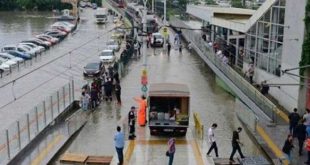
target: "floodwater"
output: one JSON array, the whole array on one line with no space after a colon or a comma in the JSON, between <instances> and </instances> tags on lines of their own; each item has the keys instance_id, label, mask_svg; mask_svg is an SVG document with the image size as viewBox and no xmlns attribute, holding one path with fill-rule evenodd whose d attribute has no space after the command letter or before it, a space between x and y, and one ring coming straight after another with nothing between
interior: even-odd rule
<instances>
[{"instance_id":1,"label":"floodwater","mask_svg":"<svg viewBox=\"0 0 310 165\"><path fill-rule=\"evenodd\" d=\"M49 28L49 27L55 20L53 17L53 13L51 12L24 12L19 11L15 12L0 12L0 46L3 46L9 44L16 44L21 41L32 37L43 32Z\"/></svg>"}]
</instances>

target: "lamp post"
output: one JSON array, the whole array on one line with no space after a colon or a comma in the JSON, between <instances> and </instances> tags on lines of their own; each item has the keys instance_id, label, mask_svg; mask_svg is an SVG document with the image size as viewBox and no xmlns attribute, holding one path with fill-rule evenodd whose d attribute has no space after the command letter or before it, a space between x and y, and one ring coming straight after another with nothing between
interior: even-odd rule
<instances>
[{"instance_id":1,"label":"lamp post","mask_svg":"<svg viewBox=\"0 0 310 165\"><path fill-rule=\"evenodd\" d=\"M166 50L166 43L168 31L166 25L167 25L166 14L166 1L168 0L164 0L164 43L163 41L164 45L163 48L164 46L164 50Z\"/></svg>"},{"instance_id":2,"label":"lamp post","mask_svg":"<svg viewBox=\"0 0 310 165\"><path fill-rule=\"evenodd\" d=\"M142 87L141 90L143 95L146 96L147 92L147 47L145 42L141 45L143 45L143 66L144 66L142 70L141 83ZM141 34L146 33L147 35L147 27L146 23L147 23L146 19L147 11L146 5L148 0L144 0L143 3L144 1L143 19L142 18L143 28L143 33ZM143 37L143 41L146 41L146 39L147 38Z\"/></svg>"}]
</instances>

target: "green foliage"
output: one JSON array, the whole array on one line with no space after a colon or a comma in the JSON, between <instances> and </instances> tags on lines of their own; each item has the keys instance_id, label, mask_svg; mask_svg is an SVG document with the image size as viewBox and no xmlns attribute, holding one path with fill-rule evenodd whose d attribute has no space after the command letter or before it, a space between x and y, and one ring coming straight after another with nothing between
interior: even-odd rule
<instances>
[{"instance_id":1,"label":"green foliage","mask_svg":"<svg viewBox=\"0 0 310 165\"><path fill-rule=\"evenodd\" d=\"M205 3L208 5L216 5L216 2L213 0L205 0Z\"/></svg>"},{"instance_id":2,"label":"green foliage","mask_svg":"<svg viewBox=\"0 0 310 165\"><path fill-rule=\"evenodd\" d=\"M305 20L304 18L305 26L305 37L302 48L302 55L301 60L299 64L301 66L310 65L310 1L308 1L306 6L305 9ZM305 68L301 68L303 69L300 69L300 75L304 75ZM302 79L301 79L302 81L304 80Z\"/></svg>"},{"instance_id":3,"label":"green foliage","mask_svg":"<svg viewBox=\"0 0 310 165\"><path fill-rule=\"evenodd\" d=\"M242 1L243 0L231 0L231 3L232 7L239 8L243 8Z\"/></svg>"}]
</instances>

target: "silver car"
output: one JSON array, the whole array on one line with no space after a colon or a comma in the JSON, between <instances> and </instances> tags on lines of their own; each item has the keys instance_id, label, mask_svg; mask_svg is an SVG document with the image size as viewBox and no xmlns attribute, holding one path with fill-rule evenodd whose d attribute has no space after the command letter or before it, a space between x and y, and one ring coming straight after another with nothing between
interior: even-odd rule
<instances>
[{"instance_id":1,"label":"silver car","mask_svg":"<svg viewBox=\"0 0 310 165\"><path fill-rule=\"evenodd\" d=\"M113 51L118 52L120 50L120 46L118 42L117 41L112 39L113 40L109 40L106 44L108 48L108 49L115 50Z\"/></svg>"}]
</instances>

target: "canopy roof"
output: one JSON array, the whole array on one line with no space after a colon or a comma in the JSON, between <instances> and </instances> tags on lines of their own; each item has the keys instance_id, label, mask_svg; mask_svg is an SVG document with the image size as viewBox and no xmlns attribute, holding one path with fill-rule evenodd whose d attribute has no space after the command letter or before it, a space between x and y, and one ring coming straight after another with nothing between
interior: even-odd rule
<instances>
[{"instance_id":1,"label":"canopy roof","mask_svg":"<svg viewBox=\"0 0 310 165\"><path fill-rule=\"evenodd\" d=\"M154 83L156 84L151 84L149 90L149 96L154 97L154 96L161 97L189 97L190 95L189 89L187 85L183 84L171 83Z\"/></svg>"}]
</instances>

